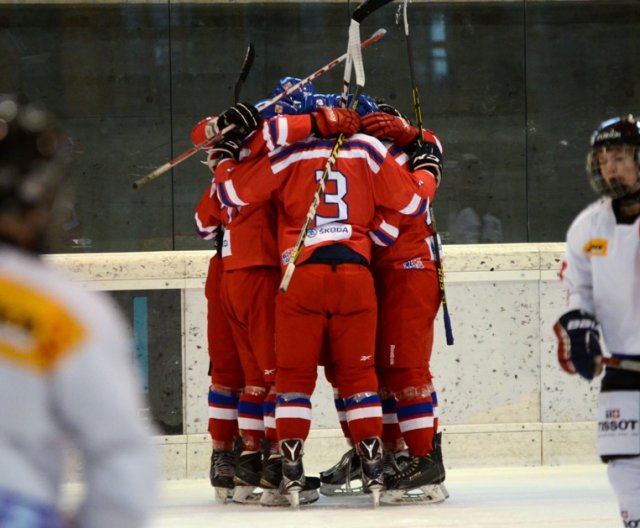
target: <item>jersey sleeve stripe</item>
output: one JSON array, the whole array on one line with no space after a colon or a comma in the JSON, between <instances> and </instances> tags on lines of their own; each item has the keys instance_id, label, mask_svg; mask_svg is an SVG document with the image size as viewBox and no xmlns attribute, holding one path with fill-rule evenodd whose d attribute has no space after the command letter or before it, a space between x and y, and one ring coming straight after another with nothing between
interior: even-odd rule
<instances>
[{"instance_id":1,"label":"jersey sleeve stripe","mask_svg":"<svg viewBox=\"0 0 640 528\"><path fill-rule=\"evenodd\" d=\"M210 240L210 239L214 238L216 232L219 226L205 226L200 219L198 214L196 213L195 217L196 227L197 232L200 237L206 240Z\"/></svg>"},{"instance_id":2,"label":"jersey sleeve stripe","mask_svg":"<svg viewBox=\"0 0 640 528\"><path fill-rule=\"evenodd\" d=\"M243 201L239 198L233 185L233 181L229 180L218 186L218 193L220 200L222 204L228 207L237 207L241 206L248 205L248 203Z\"/></svg>"},{"instance_id":3,"label":"jersey sleeve stripe","mask_svg":"<svg viewBox=\"0 0 640 528\"><path fill-rule=\"evenodd\" d=\"M407 206L399 211L401 213L405 215L414 216L418 216L422 214L426 211L428 202L427 200L422 198L415 193Z\"/></svg>"}]
</instances>

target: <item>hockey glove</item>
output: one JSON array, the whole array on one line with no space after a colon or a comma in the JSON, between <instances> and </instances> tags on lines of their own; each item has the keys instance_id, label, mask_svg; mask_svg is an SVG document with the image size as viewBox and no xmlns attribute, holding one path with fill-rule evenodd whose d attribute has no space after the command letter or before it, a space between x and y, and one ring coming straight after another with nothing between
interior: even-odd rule
<instances>
[{"instance_id":1,"label":"hockey glove","mask_svg":"<svg viewBox=\"0 0 640 528\"><path fill-rule=\"evenodd\" d=\"M361 122L360 117L355 110L331 107L321 107L316 112L311 113L312 125L312 132L319 137L327 137L336 135L341 133L347 136L353 135L359 131L361 127Z\"/></svg>"},{"instance_id":2,"label":"hockey glove","mask_svg":"<svg viewBox=\"0 0 640 528\"><path fill-rule=\"evenodd\" d=\"M436 179L436 186L439 186L441 180L442 168L442 154L439 147L434 143L426 140L423 144L417 147L411 159L411 167L412 171L423 170L429 171Z\"/></svg>"},{"instance_id":3,"label":"hockey glove","mask_svg":"<svg viewBox=\"0 0 640 528\"><path fill-rule=\"evenodd\" d=\"M559 318L553 328L558 341L558 360L562 369L569 374L578 374L587 380L591 380L602 372L602 353L600 343L599 325L593 316L582 310L571 310Z\"/></svg>"},{"instance_id":4,"label":"hockey glove","mask_svg":"<svg viewBox=\"0 0 640 528\"><path fill-rule=\"evenodd\" d=\"M385 113L379 112L375 112L367 115L362 118L362 124L364 132L379 139L383 139L388 140L401 147L408 145L414 141L418 135L418 129L410 124L406 119Z\"/></svg>"},{"instance_id":5,"label":"hockey glove","mask_svg":"<svg viewBox=\"0 0 640 528\"><path fill-rule=\"evenodd\" d=\"M218 143L212 148L208 150L207 163L212 171L223 159L231 159L236 161L239 159L240 147L240 142L230 140L226 140Z\"/></svg>"},{"instance_id":6,"label":"hockey glove","mask_svg":"<svg viewBox=\"0 0 640 528\"><path fill-rule=\"evenodd\" d=\"M225 139L241 142L243 140L254 131L262 124L263 118L255 107L249 103L239 103L226 110L218 117L217 124L218 131L221 131L230 125L235 125L235 128L230 131L225 135Z\"/></svg>"},{"instance_id":7,"label":"hockey glove","mask_svg":"<svg viewBox=\"0 0 640 528\"><path fill-rule=\"evenodd\" d=\"M216 121L217 123L217 117L206 117L198 122L193 128L191 132L191 139L194 146L198 146L208 139L214 136L217 132Z\"/></svg>"}]
</instances>

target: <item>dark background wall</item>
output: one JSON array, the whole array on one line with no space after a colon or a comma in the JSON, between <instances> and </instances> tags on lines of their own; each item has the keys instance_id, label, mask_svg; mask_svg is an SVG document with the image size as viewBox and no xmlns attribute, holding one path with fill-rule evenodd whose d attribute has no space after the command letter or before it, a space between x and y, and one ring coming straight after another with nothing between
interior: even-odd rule
<instances>
[{"instance_id":1,"label":"dark background wall","mask_svg":"<svg viewBox=\"0 0 640 528\"><path fill-rule=\"evenodd\" d=\"M255 44L257 56L242 96L253 103L270 95L282 75L305 77L346 50L348 17L347 2L229 3L186 4L167 1L163 3L0 5L0 92L16 92L46 105L59 116L73 146L70 189L60 205L53 252L135 251L209 248L194 236L193 210L210 177L198 154L137 192L130 185L132 181L190 148L190 128L202 117L218 113L232 103L233 86L248 42ZM425 124L439 134L445 145L445 173L436 204L438 224L445 243L561 241L574 214L595 198L587 183L584 166L590 132L606 117L635 112L639 78L640 16L637 0L576 1L412 2L408 9ZM368 94L382 97L412 116L408 67L403 29L394 22L398 1L378 11L362 24L363 39L382 26L389 34L364 52ZM314 83L318 92L339 92L343 73L341 65Z\"/></svg>"}]
</instances>

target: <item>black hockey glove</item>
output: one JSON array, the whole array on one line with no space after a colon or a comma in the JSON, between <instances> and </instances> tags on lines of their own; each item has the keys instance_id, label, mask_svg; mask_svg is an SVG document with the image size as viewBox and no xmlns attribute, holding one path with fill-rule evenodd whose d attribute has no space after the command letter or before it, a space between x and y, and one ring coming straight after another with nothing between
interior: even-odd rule
<instances>
[{"instance_id":1,"label":"black hockey glove","mask_svg":"<svg viewBox=\"0 0 640 528\"><path fill-rule=\"evenodd\" d=\"M591 380L602 372L602 352L599 339L600 338L599 325L593 316L582 310L571 310L559 318L553 328L558 341L558 360L562 369L569 374L577 374L586 379Z\"/></svg>"},{"instance_id":2,"label":"black hockey glove","mask_svg":"<svg viewBox=\"0 0 640 528\"><path fill-rule=\"evenodd\" d=\"M232 159L238 162L241 147L240 146L240 142L231 140L225 140L215 144L212 148L208 150L207 163L213 171L219 162L225 159Z\"/></svg>"},{"instance_id":3,"label":"black hockey glove","mask_svg":"<svg viewBox=\"0 0 640 528\"><path fill-rule=\"evenodd\" d=\"M421 170L429 171L435 177L437 187L440 184L442 172L442 154L438 146L434 143L427 141L421 145L417 146L411 160L411 167L412 171Z\"/></svg>"},{"instance_id":4,"label":"black hockey glove","mask_svg":"<svg viewBox=\"0 0 640 528\"><path fill-rule=\"evenodd\" d=\"M217 128L221 131L230 125L236 125L233 129L225 134L225 139L227 139L241 142L261 125L263 118L255 107L249 103L238 103L227 109L218 117Z\"/></svg>"}]
</instances>

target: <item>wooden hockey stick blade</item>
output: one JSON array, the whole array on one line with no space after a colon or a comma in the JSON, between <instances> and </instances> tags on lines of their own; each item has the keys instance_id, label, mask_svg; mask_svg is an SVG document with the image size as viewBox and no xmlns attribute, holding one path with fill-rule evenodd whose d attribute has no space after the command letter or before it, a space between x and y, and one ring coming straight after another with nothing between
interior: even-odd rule
<instances>
[{"instance_id":1,"label":"wooden hockey stick blade","mask_svg":"<svg viewBox=\"0 0 640 528\"><path fill-rule=\"evenodd\" d=\"M237 103L239 102L240 93L243 86L247 78L253 64L255 56L255 50L253 44L249 43L246 53L245 57L242 64L239 76L234 86L234 102Z\"/></svg>"},{"instance_id":2,"label":"wooden hockey stick blade","mask_svg":"<svg viewBox=\"0 0 640 528\"><path fill-rule=\"evenodd\" d=\"M629 371L640 372L640 361L632 360L627 360L616 357L608 357L602 356L602 363L609 367L616 368Z\"/></svg>"},{"instance_id":3,"label":"wooden hockey stick blade","mask_svg":"<svg viewBox=\"0 0 640 528\"><path fill-rule=\"evenodd\" d=\"M361 22L372 13L377 10L381 7L387 4L392 2L394 0L365 0L359 7L355 9L352 15L352 19L359 23Z\"/></svg>"}]
</instances>

